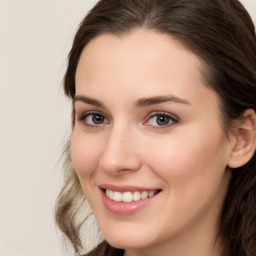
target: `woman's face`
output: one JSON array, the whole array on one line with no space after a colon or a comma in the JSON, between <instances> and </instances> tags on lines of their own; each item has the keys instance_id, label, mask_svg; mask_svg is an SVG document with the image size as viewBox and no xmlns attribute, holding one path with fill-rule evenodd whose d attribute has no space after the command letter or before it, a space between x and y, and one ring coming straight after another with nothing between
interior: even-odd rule
<instances>
[{"instance_id":1,"label":"woman's face","mask_svg":"<svg viewBox=\"0 0 256 256\"><path fill-rule=\"evenodd\" d=\"M129 249L162 248L183 241L205 242L214 237L217 221L230 179L230 170L226 168L232 149L231 143L228 142L222 128L218 98L215 92L207 88L201 74L202 64L198 57L169 36L144 30L136 30L129 34L118 37L114 35L106 34L98 37L89 43L82 52L77 69L76 78L76 96L74 102L76 119L72 137L71 150L72 161L84 192L106 240L115 247Z\"/></svg>"}]
</instances>

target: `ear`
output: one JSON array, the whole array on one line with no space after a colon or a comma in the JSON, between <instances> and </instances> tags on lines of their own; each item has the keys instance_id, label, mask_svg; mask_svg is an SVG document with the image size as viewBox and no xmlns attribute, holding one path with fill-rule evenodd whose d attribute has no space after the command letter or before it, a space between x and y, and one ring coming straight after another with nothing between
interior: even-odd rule
<instances>
[{"instance_id":1,"label":"ear","mask_svg":"<svg viewBox=\"0 0 256 256\"><path fill-rule=\"evenodd\" d=\"M252 109L247 109L243 114L241 120L239 120L236 126L234 134L235 140L234 146L229 160L227 165L231 168L238 168L246 164L251 159L255 152L256 146L256 115L254 110Z\"/></svg>"}]
</instances>

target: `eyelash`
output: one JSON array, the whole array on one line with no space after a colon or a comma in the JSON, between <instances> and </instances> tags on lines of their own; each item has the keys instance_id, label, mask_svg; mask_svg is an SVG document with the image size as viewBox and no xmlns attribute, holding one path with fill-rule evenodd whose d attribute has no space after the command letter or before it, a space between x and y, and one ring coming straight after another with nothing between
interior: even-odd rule
<instances>
[{"instance_id":1,"label":"eyelash","mask_svg":"<svg viewBox=\"0 0 256 256\"><path fill-rule=\"evenodd\" d=\"M103 117L106 121L107 119L104 115L99 112L95 111L89 111L91 112L86 112L81 115L82 116L77 117L77 121L83 122L84 125L91 128L98 128L100 126L104 125L104 123L100 124L89 124L89 123L85 121L87 117L92 116L92 117L98 115L99 117Z\"/></svg>"},{"instance_id":2,"label":"eyelash","mask_svg":"<svg viewBox=\"0 0 256 256\"><path fill-rule=\"evenodd\" d=\"M150 114L147 119L147 121L143 124L145 124L149 123L149 120L153 118L161 117L168 118L170 123L167 124L162 126L158 125L158 126L148 124L150 125L148 126L150 126L154 129L164 129L168 128L174 124L178 123L179 122L179 118L176 116L172 114L165 112L156 112L158 111L151 113Z\"/></svg>"},{"instance_id":3,"label":"eyelash","mask_svg":"<svg viewBox=\"0 0 256 256\"><path fill-rule=\"evenodd\" d=\"M155 111L157 112L153 112L148 115L146 122L143 123L144 125L149 126L154 129L164 129L168 128L174 124L178 123L179 122L179 118L176 116L172 114L165 112L161 112ZM107 119L102 113L95 111L91 111L89 112L83 113L81 116L77 117L77 121L83 122L84 125L91 128L98 128L101 126L106 124L105 122ZM161 117L168 118L170 123L167 124L162 126L158 125L151 125L149 124L149 120L153 118L158 118L156 117ZM87 122L85 122L86 118L87 118L90 116L95 116L97 115L102 118L104 118L104 122L103 123L97 124L90 124ZM108 120L107 125L109 122Z\"/></svg>"}]
</instances>

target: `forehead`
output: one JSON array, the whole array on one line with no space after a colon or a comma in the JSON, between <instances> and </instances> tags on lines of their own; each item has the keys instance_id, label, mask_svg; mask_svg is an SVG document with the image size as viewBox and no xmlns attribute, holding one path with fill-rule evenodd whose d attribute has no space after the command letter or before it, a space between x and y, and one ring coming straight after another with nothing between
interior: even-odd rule
<instances>
[{"instance_id":1,"label":"forehead","mask_svg":"<svg viewBox=\"0 0 256 256\"><path fill-rule=\"evenodd\" d=\"M133 96L142 97L149 97L153 95L171 93L185 95L190 93L196 96L202 97L202 93L209 92L206 88L202 74L203 64L200 58L185 47L178 41L168 35L146 30L139 29L130 33L120 36L109 34L104 34L97 37L86 45L81 55L78 65L76 75L76 90L79 95L89 91L94 95L101 95L101 92L107 90L108 88L122 96L129 98L130 92L133 91ZM199 89L201 95L196 95Z\"/></svg>"},{"instance_id":2,"label":"forehead","mask_svg":"<svg viewBox=\"0 0 256 256\"><path fill-rule=\"evenodd\" d=\"M101 64L105 69L107 65L110 69L114 67L110 64L123 63L118 68L119 72L123 67L127 68L131 66L141 66L141 68L145 67L145 63L147 67L153 64L162 64L162 69L164 64L166 69L173 68L172 64L183 62L184 69L189 66L194 66L199 69L202 67L202 61L194 54L190 51L186 49L184 45L177 40L168 35L162 33L141 29L136 30L122 35L104 34L97 37L88 43L83 50L78 65L89 68L93 68L95 63L99 68Z\"/></svg>"}]
</instances>

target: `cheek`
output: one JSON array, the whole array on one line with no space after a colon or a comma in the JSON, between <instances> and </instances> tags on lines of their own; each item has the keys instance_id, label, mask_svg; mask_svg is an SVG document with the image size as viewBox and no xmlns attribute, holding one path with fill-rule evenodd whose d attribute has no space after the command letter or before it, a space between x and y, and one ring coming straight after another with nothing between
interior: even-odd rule
<instances>
[{"instance_id":1,"label":"cheek","mask_svg":"<svg viewBox=\"0 0 256 256\"><path fill-rule=\"evenodd\" d=\"M175 229L179 229L188 223L191 223L204 215L205 212L211 212L211 214L217 214L224 199L227 187L227 183L225 178L226 154L226 149L223 145L223 137L221 133L212 133L213 136L209 137L206 133L200 133L189 135L177 136L171 140L165 142L166 146L155 143L153 148L155 157L150 159L150 169L154 170L157 176L160 176L165 185L165 198L166 202L164 208L163 213L166 219L172 219L177 221L171 223L170 230ZM164 226L166 223L161 227L166 230Z\"/></svg>"},{"instance_id":2,"label":"cheek","mask_svg":"<svg viewBox=\"0 0 256 256\"><path fill-rule=\"evenodd\" d=\"M182 188L183 192L185 187L194 186L196 187L196 182L201 183L212 182L215 178L220 179L225 169L226 163L226 150L223 142L225 138L221 130L217 129L210 131L208 128L207 132L201 130L197 130L193 133L187 133L177 134L164 141L156 141L152 150L155 150L148 155L154 155L154 158L150 158L151 169L156 170L161 177L172 187Z\"/></svg>"},{"instance_id":3,"label":"cheek","mask_svg":"<svg viewBox=\"0 0 256 256\"><path fill-rule=\"evenodd\" d=\"M79 178L80 179L87 178L92 175L96 167L98 159L100 154L99 149L100 147L95 140L96 139L91 140L90 137L86 136L81 132L74 130L72 135L71 142L71 149L70 147L72 163L75 169Z\"/></svg>"}]
</instances>

